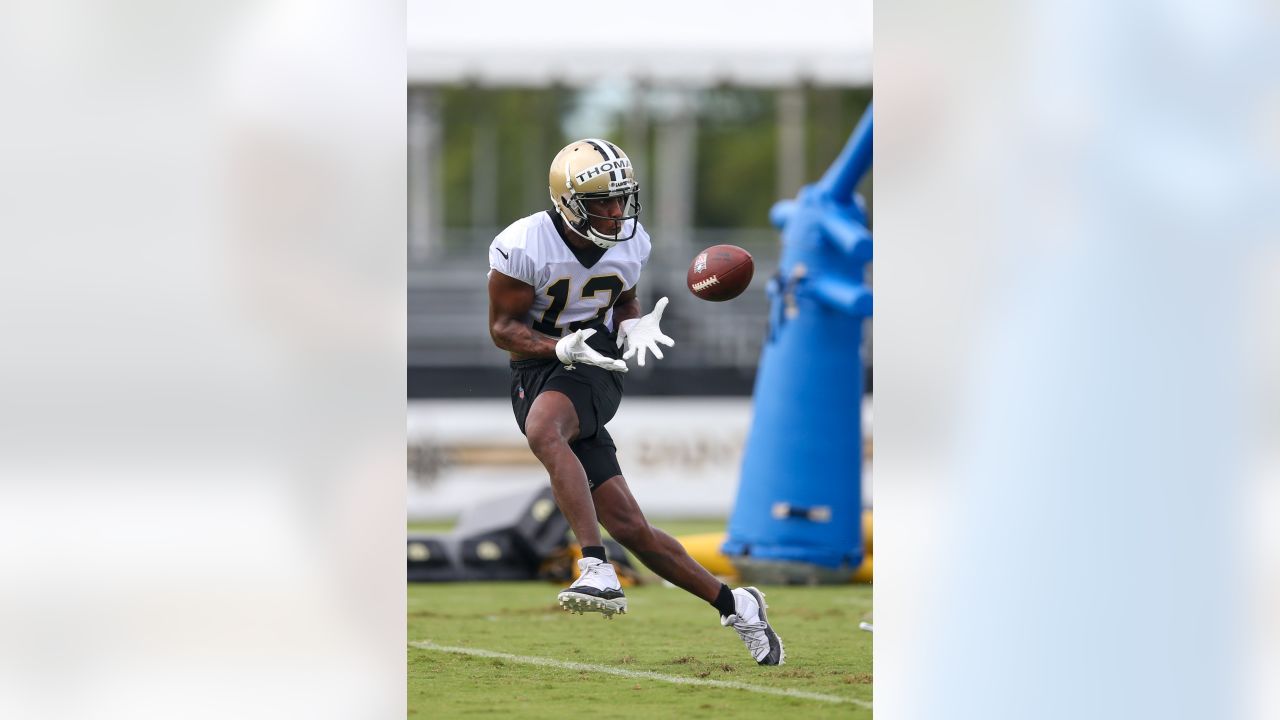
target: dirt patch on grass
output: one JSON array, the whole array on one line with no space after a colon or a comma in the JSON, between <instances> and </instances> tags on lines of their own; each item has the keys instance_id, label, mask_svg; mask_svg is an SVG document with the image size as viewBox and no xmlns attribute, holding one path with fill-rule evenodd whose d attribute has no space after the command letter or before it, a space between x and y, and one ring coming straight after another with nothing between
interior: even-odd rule
<instances>
[{"instance_id":1,"label":"dirt patch on grass","mask_svg":"<svg viewBox=\"0 0 1280 720\"><path fill-rule=\"evenodd\" d=\"M509 616L518 617L559 614L565 612L556 604L549 605L517 608L502 608L495 611L470 613L444 613L427 610L420 610L408 612L407 617L411 619L428 619L467 620L486 619L496 616Z\"/></svg>"},{"instance_id":2,"label":"dirt patch on grass","mask_svg":"<svg viewBox=\"0 0 1280 720\"><path fill-rule=\"evenodd\" d=\"M814 621L833 618L838 619L846 616L846 611L838 608L830 608L823 610L818 610L806 608L788 608L789 615L805 620Z\"/></svg>"}]
</instances>

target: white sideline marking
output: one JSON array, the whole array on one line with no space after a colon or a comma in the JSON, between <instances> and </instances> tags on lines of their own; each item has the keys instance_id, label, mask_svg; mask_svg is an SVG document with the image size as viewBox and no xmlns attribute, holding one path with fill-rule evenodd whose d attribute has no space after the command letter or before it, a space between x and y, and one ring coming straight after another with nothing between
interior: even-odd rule
<instances>
[{"instance_id":1,"label":"white sideline marking","mask_svg":"<svg viewBox=\"0 0 1280 720\"><path fill-rule=\"evenodd\" d=\"M871 709L873 704L863 700L792 689L785 689L753 685L741 682L684 677L648 671L629 670L602 665L574 662L534 656L524 656L476 648L445 646L426 640L407 644L420 649L507 660L512 662L570 670L604 673L634 679L645 679L680 684L724 688L833 703L850 703Z\"/></svg>"}]
</instances>

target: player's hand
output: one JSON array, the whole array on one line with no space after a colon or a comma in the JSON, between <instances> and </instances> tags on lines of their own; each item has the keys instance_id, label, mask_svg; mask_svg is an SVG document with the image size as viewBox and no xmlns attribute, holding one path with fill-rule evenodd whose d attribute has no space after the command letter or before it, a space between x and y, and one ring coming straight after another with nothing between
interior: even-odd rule
<instances>
[{"instance_id":1,"label":"player's hand","mask_svg":"<svg viewBox=\"0 0 1280 720\"><path fill-rule=\"evenodd\" d=\"M638 352L638 363L642 368L645 364L647 352L652 352L656 358L661 359L665 356L657 345L660 343L669 347L674 346L674 340L661 332L659 325L662 315L668 303L668 297L663 297L656 302L652 312L640 318L624 320L619 325L617 345L624 348L623 359L628 360Z\"/></svg>"},{"instance_id":2,"label":"player's hand","mask_svg":"<svg viewBox=\"0 0 1280 720\"><path fill-rule=\"evenodd\" d=\"M572 333L560 339L556 344L556 356L564 365L571 368L579 362L617 372L628 372L628 367L623 360L608 358L589 346L586 341L598 331L594 329L584 329Z\"/></svg>"}]
</instances>

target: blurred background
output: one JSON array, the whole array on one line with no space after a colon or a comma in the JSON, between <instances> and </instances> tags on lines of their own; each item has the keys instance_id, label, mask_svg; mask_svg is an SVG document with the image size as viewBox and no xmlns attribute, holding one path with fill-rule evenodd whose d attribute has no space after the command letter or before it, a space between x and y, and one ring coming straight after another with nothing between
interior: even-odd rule
<instances>
[{"instance_id":1,"label":"blurred background","mask_svg":"<svg viewBox=\"0 0 1280 720\"><path fill-rule=\"evenodd\" d=\"M547 481L510 415L507 354L493 346L487 328L487 248L494 235L515 220L548 207L548 162L561 147L580 137L609 137L631 156L641 185L642 221L653 237L654 251L638 286L643 309L665 295L671 299L662 327L677 343L664 359L628 372L624 405L610 427L637 498L652 516L724 518L732 507L742 449L750 419L750 396L769 314L764 286L778 268L779 232L768 222L769 207L816 179L838 154L871 99L870 3L811 0L767 25L738 5L664 2L628 18L625 31L599 39L553 17L507 2L492 9L507 20L478 35L457 33L456 10L411 1L408 38L408 353L410 520L448 521L468 502ZM751 251L756 267L752 286L735 301L714 304L695 299L684 285L689 262L703 248L726 242ZM859 188L870 204L871 181Z\"/></svg>"},{"instance_id":2,"label":"blurred background","mask_svg":"<svg viewBox=\"0 0 1280 720\"><path fill-rule=\"evenodd\" d=\"M763 286L776 267L779 233L769 225L768 210L778 198L789 197L831 164L871 97L866 73L815 79L799 66L786 78L743 72L731 78L704 75L693 65L683 74L654 82L639 74L570 78L551 70L522 79L529 84L515 87L502 57L479 47L473 72L411 74L409 90L409 332L410 394L414 397L505 395L507 372L488 335L486 286L476 275L487 270L487 248L495 235L514 220L550 207L546 177L551 157L563 146L582 137L612 138L633 159L642 185L643 221L654 239L654 252L640 284L644 308L666 294L678 300L664 317L664 329L682 342L662 364L637 369L628 376L630 394L749 394L767 314ZM757 260L754 287L737 302L703 307L685 297L685 272L697 251L722 242L747 248Z\"/></svg>"}]
</instances>

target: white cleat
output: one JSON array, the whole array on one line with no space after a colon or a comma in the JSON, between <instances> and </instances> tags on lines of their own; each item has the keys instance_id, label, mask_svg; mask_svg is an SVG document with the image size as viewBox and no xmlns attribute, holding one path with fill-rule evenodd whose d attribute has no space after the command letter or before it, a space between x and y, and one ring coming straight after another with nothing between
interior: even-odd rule
<instances>
[{"instance_id":1,"label":"white cleat","mask_svg":"<svg viewBox=\"0 0 1280 720\"><path fill-rule=\"evenodd\" d=\"M761 665L782 665L785 661L785 652L781 640L768 623L765 611L767 607L764 598L764 594L754 587L733 589L736 610L735 614L721 618L722 626L732 626L746 645L753 658Z\"/></svg>"},{"instance_id":2,"label":"white cleat","mask_svg":"<svg viewBox=\"0 0 1280 720\"><path fill-rule=\"evenodd\" d=\"M568 588L559 593L558 600L561 607L568 611L577 613L592 612L602 613L605 618L610 619L616 614L626 614L627 602L623 594L613 566L594 558L582 558L578 563L580 574L577 580Z\"/></svg>"}]
</instances>

